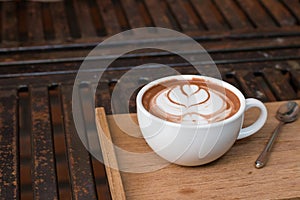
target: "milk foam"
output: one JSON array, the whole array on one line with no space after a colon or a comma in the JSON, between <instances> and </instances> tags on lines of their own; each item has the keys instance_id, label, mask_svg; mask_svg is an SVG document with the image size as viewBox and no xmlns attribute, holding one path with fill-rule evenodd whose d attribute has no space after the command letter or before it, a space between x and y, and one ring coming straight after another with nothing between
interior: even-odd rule
<instances>
[{"instance_id":1,"label":"milk foam","mask_svg":"<svg viewBox=\"0 0 300 200\"><path fill-rule=\"evenodd\" d=\"M162 118L168 119L170 121L183 123L188 124L206 124L214 122L223 120L229 117L233 113L232 109L235 107L233 102L226 96L225 91L220 91L196 84L192 84L186 83L187 84L175 85L164 88L155 94L149 103L149 111L153 114Z\"/></svg>"}]
</instances>

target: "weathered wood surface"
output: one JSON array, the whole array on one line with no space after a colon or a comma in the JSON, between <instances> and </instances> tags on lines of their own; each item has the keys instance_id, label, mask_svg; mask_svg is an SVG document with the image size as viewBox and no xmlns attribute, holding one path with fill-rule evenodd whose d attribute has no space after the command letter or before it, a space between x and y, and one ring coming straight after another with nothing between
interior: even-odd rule
<instances>
[{"instance_id":1,"label":"weathered wood surface","mask_svg":"<svg viewBox=\"0 0 300 200\"><path fill-rule=\"evenodd\" d=\"M14 1L0 1L0 8L1 12L0 25L1 30L0 39L0 46L28 46L69 43L84 43L88 41L98 42L118 32L134 28L149 26L153 26L169 28L194 35L201 36L207 38L212 38L216 35L225 35L238 33L247 37L257 32L261 33L262 29L268 35L292 33L300 31L299 22L299 15L300 5L299 1L293 0L240 0L236 1L232 0L191 0L187 1L173 0L162 1L158 0L128 0L124 1L116 0L104 0L106 1L92 0L85 1L79 0L49 1Z\"/></svg>"},{"instance_id":2,"label":"weathered wood surface","mask_svg":"<svg viewBox=\"0 0 300 200\"><path fill-rule=\"evenodd\" d=\"M18 172L19 164L19 156L17 151L19 138L18 139L17 120L17 107L16 90L4 91L0 90L0 160L1 164L0 173L0 180L1 196L5 197L15 198L15 199L20 197L19 188L20 186L18 176L19 178L19 170Z\"/></svg>"},{"instance_id":3,"label":"weathered wood surface","mask_svg":"<svg viewBox=\"0 0 300 200\"><path fill-rule=\"evenodd\" d=\"M40 75L32 72L25 76L8 77L0 79L1 85L1 99L2 107L10 111L1 110L1 121L1 137L7 139L2 141L2 148L10 148L0 151L3 155L8 153L13 156L8 159L1 159L2 166L6 166L0 181L9 181L10 186L5 191L1 189L0 196L11 197L19 196L26 200L42 193L43 188L38 187L32 190L33 186L38 183L34 179L45 180L46 187L53 187L54 183L56 187L43 193L52 192L48 196L54 195L63 198L77 197L100 198L110 198L104 166L92 157L82 145L78 137L72 119L71 98L74 76L72 72L65 74ZM218 65L224 80L238 87L248 97L255 97L267 102L288 99L299 99L300 90L299 65L298 61L271 61L275 64L268 62L247 62L240 64L230 63ZM135 112L135 99L136 91L129 102L123 102L121 97L111 105L111 97L116 84L122 84L124 92L133 90L137 83L125 83L117 80L129 69L116 70L105 72L100 84L94 83L89 84L85 83L81 86L82 94L82 111L84 119L89 127L93 127L92 122L92 116L88 113L92 108L92 102L93 97L89 95L93 89L96 89L95 106L104 106L108 113L117 112L122 113ZM196 74L195 69L190 66L173 66L179 73ZM138 79L138 84L145 84L154 78L145 76ZM47 174L39 173L47 169L37 167L44 162L49 169ZM89 133L90 140L94 139L95 129L90 129L85 133ZM8 171L16 171L16 174L11 174L6 178ZM47 152L42 150L47 146ZM30 173L35 169L35 174ZM94 149L100 149L96 145ZM8 146L3 143L12 144Z\"/></svg>"}]
</instances>

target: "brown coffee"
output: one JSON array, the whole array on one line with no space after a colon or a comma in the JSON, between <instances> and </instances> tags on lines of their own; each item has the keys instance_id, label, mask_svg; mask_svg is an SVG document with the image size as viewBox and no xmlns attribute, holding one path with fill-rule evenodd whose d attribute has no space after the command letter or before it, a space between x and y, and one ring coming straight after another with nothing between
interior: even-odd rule
<instances>
[{"instance_id":1,"label":"brown coffee","mask_svg":"<svg viewBox=\"0 0 300 200\"><path fill-rule=\"evenodd\" d=\"M165 120L177 123L196 124L207 124L223 120L228 118L235 114L240 109L240 102L238 97L231 91L211 81L199 78L194 78L190 80L169 80L153 86L144 93L142 100L143 105L149 112L158 117Z\"/></svg>"}]
</instances>

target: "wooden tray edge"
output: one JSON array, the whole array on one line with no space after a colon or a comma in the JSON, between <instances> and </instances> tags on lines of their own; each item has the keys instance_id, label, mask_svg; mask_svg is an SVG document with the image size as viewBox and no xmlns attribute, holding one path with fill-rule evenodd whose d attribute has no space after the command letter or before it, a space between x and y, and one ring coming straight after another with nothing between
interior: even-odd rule
<instances>
[{"instance_id":1,"label":"wooden tray edge","mask_svg":"<svg viewBox=\"0 0 300 200\"><path fill-rule=\"evenodd\" d=\"M111 141L112 141L110 132L104 108L100 107L101 108L96 108L96 123L98 131L98 135L100 143L102 153L107 175L107 179L108 179L111 196L113 200L126 200L126 197L124 188L120 172L118 169L114 169L106 165L108 164L111 166L118 166L118 162L116 156L112 143L106 142L105 137Z\"/></svg>"}]
</instances>

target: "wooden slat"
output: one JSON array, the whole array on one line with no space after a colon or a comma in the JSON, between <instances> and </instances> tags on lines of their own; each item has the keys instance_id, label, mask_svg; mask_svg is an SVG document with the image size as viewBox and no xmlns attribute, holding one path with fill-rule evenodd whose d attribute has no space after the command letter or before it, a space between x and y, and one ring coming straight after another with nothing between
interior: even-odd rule
<instances>
[{"instance_id":1,"label":"wooden slat","mask_svg":"<svg viewBox=\"0 0 300 200\"><path fill-rule=\"evenodd\" d=\"M251 25L248 20L244 13L240 10L233 0L215 0L215 2L222 13L228 22L231 28L233 29L237 29L250 28L251 26Z\"/></svg>"},{"instance_id":2,"label":"wooden slat","mask_svg":"<svg viewBox=\"0 0 300 200\"><path fill-rule=\"evenodd\" d=\"M261 51L265 49L267 49L275 51L280 51L282 50L278 50L282 47L291 48L294 46L300 46L300 41L297 40L298 37L281 37L277 38L262 38L255 40L256 39L250 41L248 40L232 40L229 42L228 40L223 42L205 42L201 43L204 48L208 51L213 51L215 52L225 50L230 50L246 51L250 51L252 48L252 51Z\"/></svg>"},{"instance_id":3,"label":"wooden slat","mask_svg":"<svg viewBox=\"0 0 300 200\"><path fill-rule=\"evenodd\" d=\"M153 22L156 27L173 28L171 23L167 15L166 14L167 11L165 7L163 6L161 1L153 0L146 0L148 1L144 1L147 6L148 9L151 16L153 20Z\"/></svg>"},{"instance_id":4,"label":"wooden slat","mask_svg":"<svg viewBox=\"0 0 300 200\"><path fill-rule=\"evenodd\" d=\"M218 10L216 8L214 4L213 4L211 0L191 0L195 9L196 9L198 14L201 18L203 21L205 25L208 30L224 30L228 29L228 26Z\"/></svg>"},{"instance_id":5,"label":"wooden slat","mask_svg":"<svg viewBox=\"0 0 300 200\"><path fill-rule=\"evenodd\" d=\"M76 14L74 8L73 1L71 0L65 0L64 2L66 15L69 29L70 33L70 36L73 38L79 38L81 37L81 33L80 28Z\"/></svg>"},{"instance_id":6,"label":"wooden slat","mask_svg":"<svg viewBox=\"0 0 300 200\"><path fill-rule=\"evenodd\" d=\"M72 106L70 102L72 102L72 95L73 85L62 85L62 97L64 113L66 136L68 156L69 167L69 171L71 179L72 189L72 194L73 198L78 199L97 199L97 195L95 189L95 183L93 177L91 165L91 159L89 154L83 145L79 137L77 132L84 132L84 130L76 130L73 119L72 114ZM82 142L86 142L86 138L81 138L85 141ZM80 110L77 110L81 113L80 115L82 118L82 114ZM85 126L82 123L80 126L81 127Z\"/></svg>"},{"instance_id":7,"label":"wooden slat","mask_svg":"<svg viewBox=\"0 0 300 200\"><path fill-rule=\"evenodd\" d=\"M92 160L93 167L93 171L95 179L97 194L98 199L103 199L108 200L112 199L110 192L109 185L107 178L105 167L105 165L93 157Z\"/></svg>"},{"instance_id":8,"label":"wooden slat","mask_svg":"<svg viewBox=\"0 0 300 200\"><path fill-rule=\"evenodd\" d=\"M21 42L25 42L28 38L28 30L27 21L26 8L27 10L26 3L24 1L20 1L18 2L17 3L17 10L18 20L17 18L18 25L18 29L19 41Z\"/></svg>"},{"instance_id":9,"label":"wooden slat","mask_svg":"<svg viewBox=\"0 0 300 200\"><path fill-rule=\"evenodd\" d=\"M277 26L276 25L272 19L265 11L261 5L257 0L238 0L238 2L243 9L244 9L247 14L247 15L251 20L254 25L258 28L273 27Z\"/></svg>"},{"instance_id":10,"label":"wooden slat","mask_svg":"<svg viewBox=\"0 0 300 200\"><path fill-rule=\"evenodd\" d=\"M96 101L96 107L105 107L109 113L111 110L111 97L109 89L109 84L108 80L103 80L101 81L100 81L98 86L96 90L95 103Z\"/></svg>"},{"instance_id":11,"label":"wooden slat","mask_svg":"<svg viewBox=\"0 0 300 200\"><path fill-rule=\"evenodd\" d=\"M256 93L258 90L257 85L255 81L255 77L252 71L240 70L238 71L236 71L235 76L239 83L242 89L242 90L246 97L250 97L254 98L256 97Z\"/></svg>"},{"instance_id":12,"label":"wooden slat","mask_svg":"<svg viewBox=\"0 0 300 200\"><path fill-rule=\"evenodd\" d=\"M186 4L188 3L180 0L167 0L168 3L178 22L181 29L181 30L186 31L197 30L198 27L197 26L195 22L191 16L192 10L189 10L189 12L186 11Z\"/></svg>"},{"instance_id":13,"label":"wooden slat","mask_svg":"<svg viewBox=\"0 0 300 200\"><path fill-rule=\"evenodd\" d=\"M300 4L299 0L282 0L282 1L284 4L289 10L297 20L298 24L300 23Z\"/></svg>"},{"instance_id":14,"label":"wooden slat","mask_svg":"<svg viewBox=\"0 0 300 200\"><path fill-rule=\"evenodd\" d=\"M289 12L281 3L280 1L276 0L261 0L261 1L268 11L277 22L280 26L291 26L295 25L296 21L295 19Z\"/></svg>"},{"instance_id":15,"label":"wooden slat","mask_svg":"<svg viewBox=\"0 0 300 200\"><path fill-rule=\"evenodd\" d=\"M80 29L82 37L95 37L96 35L95 27L93 26L91 16L89 12L88 2L84 0L72 0L72 1L76 15L76 20L77 18Z\"/></svg>"},{"instance_id":16,"label":"wooden slat","mask_svg":"<svg viewBox=\"0 0 300 200\"><path fill-rule=\"evenodd\" d=\"M125 91L128 89L128 85L126 85L131 83L129 82L123 82L119 80L115 86L112 92L112 96L111 100L112 108L113 113L128 113L128 102L126 102L126 98L124 96Z\"/></svg>"},{"instance_id":17,"label":"wooden slat","mask_svg":"<svg viewBox=\"0 0 300 200\"><path fill-rule=\"evenodd\" d=\"M297 70L292 70L289 72L290 74L292 84L293 84L297 94L297 97L299 100L300 96L300 71L299 69Z\"/></svg>"},{"instance_id":18,"label":"wooden slat","mask_svg":"<svg viewBox=\"0 0 300 200\"><path fill-rule=\"evenodd\" d=\"M242 90L242 89L240 85L236 79L234 75L235 74L235 70L234 72L232 68L231 70L230 70L227 72L223 74L222 75L222 80L225 81L239 89L241 92Z\"/></svg>"},{"instance_id":19,"label":"wooden slat","mask_svg":"<svg viewBox=\"0 0 300 200\"><path fill-rule=\"evenodd\" d=\"M91 18L97 34L99 36L105 36L107 34L105 28L104 23L97 4L95 0L89 0L88 3L89 3L89 7Z\"/></svg>"},{"instance_id":20,"label":"wooden slat","mask_svg":"<svg viewBox=\"0 0 300 200\"><path fill-rule=\"evenodd\" d=\"M289 10L297 20L298 22L298 26L300 23L300 2L297 0L282 0L282 1L284 4Z\"/></svg>"},{"instance_id":21,"label":"wooden slat","mask_svg":"<svg viewBox=\"0 0 300 200\"><path fill-rule=\"evenodd\" d=\"M196 26L197 27L194 31L196 32L198 30L200 32L208 30L208 28L204 22L203 21L203 20L197 11L191 0L187 1L183 1L183 4L187 13L191 16L191 18Z\"/></svg>"},{"instance_id":22,"label":"wooden slat","mask_svg":"<svg viewBox=\"0 0 300 200\"><path fill-rule=\"evenodd\" d=\"M27 11L28 29L28 40L32 42L39 42L44 40L44 36L42 19L41 10L41 3L37 2L26 2Z\"/></svg>"},{"instance_id":23,"label":"wooden slat","mask_svg":"<svg viewBox=\"0 0 300 200\"><path fill-rule=\"evenodd\" d=\"M0 161L1 165L0 170L0 198L5 199L19 199L19 183L18 160L18 146L17 123L17 101L16 90L2 90L1 88L0 93Z\"/></svg>"},{"instance_id":24,"label":"wooden slat","mask_svg":"<svg viewBox=\"0 0 300 200\"><path fill-rule=\"evenodd\" d=\"M295 51L299 51L300 47L300 39L296 36L291 36L287 37L277 37L255 38L247 40L243 39L232 40L228 39L217 38L221 40L201 41L201 44L211 55L226 52L231 52L235 53L238 52L246 54L248 53L253 54L259 54L256 52L266 51L280 52L276 55L280 55L281 49L286 51L290 48L290 52ZM69 58L73 57L74 59L86 56L92 49L93 45L87 47L83 45L78 45L78 47L63 48L59 51L52 51L46 47L44 51L40 51L39 49L33 51L29 51L11 52L9 58L6 53L0 54L0 60L3 67L0 67L0 72L2 75L6 73L7 70L3 66L5 62L8 63L12 61L19 61L19 66L11 66L10 69L16 68L11 71L16 71L16 69L20 69L22 61L37 59L45 61L50 58ZM76 70L76 66L60 63L60 67L57 63L52 69L59 70L66 70L70 69ZM22 68L27 72L30 71L28 67L23 66ZM299 52L294 52L289 56L297 56ZM43 66L35 65L34 68L45 67ZM115 48L117 47L112 45L111 48ZM138 60L135 57L133 60L134 61ZM47 70L48 67L43 69ZM194 37L198 37L195 34ZM80 64L78 61L78 67Z\"/></svg>"},{"instance_id":25,"label":"wooden slat","mask_svg":"<svg viewBox=\"0 0 300 200\"><path fill-rule=\"evenodd\" d=\"M300 70L292 70L290 71L291 79L294 85L297 90L300 90Z\"/></svg>"},{"instance_id":26,"label":"wooden slat","mask_svg":"<svg viewBox=\"0 0 300 200\"><path fill-rule=\"evenodd\" d=\"M109 90L110 96L111 96L114 90L115 85L118 83L118 79L114 78L116 79L113 79L109 81L109 85L107 86L109 86ZM116 106L114 104L111 100L110 98L111 104L111 111L108 112L115 113L114 107Z\"/></svg>"},{"instance_id":27,"label":"wooden slat","mask_svg":"<svg viewBox=\"0 0 300 200\"><path fill-rule=\"evenodd\" d=\"M294 99L296 98L296 94L292 87L289 83L288 77L287 76L282 74L281 71L272 69L264 69L263 71L264 77L268 83L274 94L278 101L279 100L287 100Z\"/></svg>"},{"instance_id":28,"label":"wooden slat","mask_svg":"<svg viewBox=\"0 0 300 200\"><path fill-rule=\"evenodd\" d=\"M133 28L144 27L145 25L141 16L141 14L138 8L138 5L136 1L134 0L124 0L122 1L125 12L131 28Z\"/></svg>"},{"instance_id":29,"label":"wooden slat","mask_svg":"<svg viewBox=\"0 0 300 200\"><path fill-rule=\"evenodd\" d=\"M101 13L106 30L107 34L111 35L114 34L119 33L121 30L121 28L118 22L114 8L112 3L111 0L96 0L96 2L99 8L99 10Z\"/></svg>"},{"instance_id":30,"label":"wooden slat","mask_svg":"<svg viewBox=\"0 0 300 200\"><path fill-rule=\"evenodd\" d=\"M2 10L1 15L2 15L1 19L3 24L2 25L2 36L4 43L5 41L9 42L13 41L16 42L18 38L17 22L16 3L17 2L12 1L7 1L9 2L3 2L2 5Z\"/></svg>"},{"instance_id":31,"label":"wooden slat","mask_svg":"<svg viewBox=\"0 0 300 200\"><path fill-rule=\"evenodd\" d=\"M256 98L264 102L274 101L276 100L270 89L267 86L267 85L262 77L263 76L255 76L253 71L247 70L236 70L235 77L238 81L239 85L241 86L241 90L246 97L247 98Z\"/></svg>"},{"instance_id":32,"label":"wooden slat","mask_svg":"<svg viewBox=\"0 0 300 200\"><path fill-rule=\"evenodd\" d=\"M47 40L53 40L55 37L54 23L51 12L50 7L51 3L47 2L43 2L42 4L41 2L41 14L43 27L44 33L44 38Z\"/></svg>"},{"instance_id":33,"label":"wooden slat","mask_svg":"<svg viewBox=\"0 0 300 200\"><path fill-rule=\"evenodd\" d=\"M136 112L135 100L135 96L137 95L138 90L137 86L140 82L138 80L140 77L131 76L133 77L127 77L126 79L115 81L111 81L108 85L108 86L103 84L105 84L105 82L101 83L100 84L97 92L99 96L101 96L98 101L98 105L99 105L106 108L107 109L107 113L111 113L118 114L123 113ZM148 80L153 78L149 76L154 75L150 73L149 73L148 77L143 77L143 78ZM111 94L107 93L109 89ZM101 97L103 93L105 96ZM187 69L184 70L187 71ZM108 88L109 85L110 88Z\"/></svg>"},{"instance_id":34,"label":"wooden slat","mask_svg":"<svg viewBox=\"0 0 300 200\"><path fill-rule=\"evenodd\" d=\"M265 80L263 75L262 73L258 73L258 75L256 77L256 82L258 85L258 90L261 91L257 94L257 98L262 100L264 102L272 102L276 101L276 98L273 93L269 86Z\"/></svg>"},{"instance_id":35,"label":"wooden slat","mask_svg":"<svg viewBox=\"0 0 300 200\"><path fill-rule=\"evenodd\" d=\"M46 87L32 87L30 91L31 93L32 131L32 167L33 185L34 197L40 199L57 199L58 197L57 184L54 160L53 143L53 136L52 138L50 119L49 113L48 88Z\"/></svg>"},{"instance_id":36,"label":"wooden slat","mask_svg":"<svg viewBox=\"0 0 300 200\"><path fill-rule=\"evenodd\" d=\"M51 2L50 7L51 15L53 19L53 24L55 33L55 39L59 41L64 41L68 38L70 37L70 33L68 25L67 18L63 1L59 1L55 2Z\"/></svg>"},{"instance_id":37,"label":"wooden slat","mask_svg":"<svg viewBox=\"0 0 300 200\"><path fill-rule=\"evenodd\" d=\"M84 123L85 130L84 131L87 138L87 142L89 151L93 154L98 154L100 150L100 148L98 138L95 121L95 114L93 102L94 101L94 97L92 93L92 88L90 84L81 84L79 87L80 101L81 99L82 108L82 112Z\"/></svg>"},{"instance_id":38,"label":"wooden slat","mask_svg":"<svg viewBox=\"0 0 300 200\"><path fill-rule=\"evenodd\" d=\"M287 55L285 56L292 55L300 55L299 52L300 54L300 49L294 48L290 48L292 49L282 49L278 51L279 50L268 50L258 51L257 54L254 53L252 56L255 57L256 54L257 55L256 59L257 58L261 57L259 55L260 53L263 57L264 58L275 58L275 59L281 56L282 55Z\"/></svg>"},{"instance_id":39,"label":"wooden slat","mask_svg":"<svg viewBox=\"0 0 300 200\"><path fill-rule=\"evenodd\" d=\"M130 25L128 21L128 19L125 13L125 11L123 6L122 1L118 0L112 0L112 3L114 7L115 13L117 18L122 31L124 31L130 29Z\"/></svg>"},{"instance_id":40,"label":"wooden slat","mask_svg":"<svg viewBox=\"0 0 300 200\"><path fill-rule=\"evenodd\" d=\"M140 14L142 17L144 21L146 27L153 27L154 25L153 20L146 5L144 0L136 0L136 2L137 2Z\"/></svg>"},{"instance_id":41,"label":"wooden slat","mask_svg":"<svg viewBox=\"0 0 300 200\"><path fill-rule=\"evenodd\" d=\"M3 35L2 31L3 29L3 23L2 18L3 18L2 14L0 14L0 43L2 43L2 39ZM0 13L2 13L3 13L2 8L2 6L3 2L0 2Z\"/></svg>"}]
</instances>

